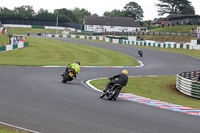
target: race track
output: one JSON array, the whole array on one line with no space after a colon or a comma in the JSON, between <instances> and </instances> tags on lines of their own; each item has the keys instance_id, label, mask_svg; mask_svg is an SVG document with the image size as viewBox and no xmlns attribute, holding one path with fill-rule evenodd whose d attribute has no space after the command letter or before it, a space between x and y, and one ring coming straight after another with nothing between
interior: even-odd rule
<instances>
[{"instance_id":1,"label":"race track","mask_svg":"<svg viewBox=\"0 0 200 133\"><path fill-rule=\"evenodd\" d=\"M63 72L64 68L53 68L31 67L0 67L0 121L14 125L43 133L116 133L187 133L199 133L200 129L200 117L172 111L158 108L126 100L120 99L116 101L107 101L109 100L99 98L99 93L85 86L81 82L89 79L105 77L111 76L120 72L123 68L81 68L81 72L76 79L70 83L66 84L61 83L61 79L60 74ZM150 75L175 75L180 72L194 70L198 70L200 65L200 60L192 57L180 54L143 48L144 53L144 57L140 58L137 53L138 48L134 47L110 44L99 43L65 38L57 38L58 40L105 48L121 52L137 58L145 63L145 67L137 68L128 68L129 76Z\"/></svg>"}]
</instances>

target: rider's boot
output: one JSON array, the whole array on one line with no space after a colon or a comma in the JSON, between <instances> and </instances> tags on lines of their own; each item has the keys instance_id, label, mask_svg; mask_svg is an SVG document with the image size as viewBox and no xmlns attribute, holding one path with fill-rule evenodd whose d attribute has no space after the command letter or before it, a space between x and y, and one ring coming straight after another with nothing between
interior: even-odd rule
<instances>
[{"instance_id":1,"label":"rider's boot","mask_svg":"<svg viewBox=\"0 0 200 133\"><path fill-rule=\"evenodd\" d=\"M64 71L63 74L60 76L64 76Z\"/></svg>"},{"instance_id":2,"label":"rider's boot","mask_svg":"<svg viewBox=\"0 0 200 133\"><path fill-rule=\"evenodd\" d=\"M106 92L109 88L108 84L105 89L104 88L103 92Z\"/></svg>"}]
</instances>

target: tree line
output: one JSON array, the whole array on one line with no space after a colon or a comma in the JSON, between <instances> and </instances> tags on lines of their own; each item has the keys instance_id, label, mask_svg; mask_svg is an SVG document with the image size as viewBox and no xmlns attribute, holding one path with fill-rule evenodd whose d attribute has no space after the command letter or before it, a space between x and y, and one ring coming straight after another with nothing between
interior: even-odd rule
<instances>
[{"instance_id":1,"label":"tree line","mask_svg":"<svg viewBox=\"0 0 200 133\"><path fill-rule=\"evenodd\" d=\"M83 8L81 10L80 8L68 9L64 8L60 9L56 9L52 12L47 11L49 10L43 9L41 8L39 11L35 12L33 8L34 7L29 5L25 5L20 7L16 7L12 10L5 7L0 7L0 18L14 18L33 19L54 20L56 20L58 14L59 20L60 21L66 21L72 23L76 23L83 24L83 20L84 16L98 16L97 14L93 14L87 10ZM158 8L158 15L163 16L161 15L168 14L195 14L195 10L190 1L186 0L159 0L160 3L156 4ZM144 21L142 22L144 16L143 15L143 10L141 6L135 2L131 2L127 3L122 10L115 9L111 11L105 11L103 15L103 16L108 17L129 17L134 18L138 23L139 21L142 25L144 24L148 24L151 22L149 21Z\"/></svg>"},{"instance_id":2,"label":"tree line","mask_svg":"<svg viewBox=\"0 0 200 133\"><path fill-rule=\"evenodd\" d=\"M58 14L59 20L60 21L66 21L72 23L78 23L82 24L84 16L88 16L95 15L96 17L96 14L92 14L88 11L85 9L75 8L72 10L71 10L64 8L60 9L56 9L52 12L50 12L47 10L42 8L37 12L34 11L33 6L27 5L23 5L25 6L17 7L16 7L12 10L5 7L0 7L0 18L15 18L30 19L34 19L51 20L56 20Z\"/></svg>"}]
</instances>

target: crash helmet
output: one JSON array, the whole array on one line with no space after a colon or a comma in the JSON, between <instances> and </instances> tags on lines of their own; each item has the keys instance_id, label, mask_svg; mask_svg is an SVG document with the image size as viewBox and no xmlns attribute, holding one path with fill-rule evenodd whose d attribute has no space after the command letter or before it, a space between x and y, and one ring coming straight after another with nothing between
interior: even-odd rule
<instances>
[{"instance_id":1,"label":"crash helmet","mask_svg":"<svg viewBox=\"0 0 200 133\"><path fill-rule=\"evenodd\" d=\"M78 61L74 63L76 63L76 64L80 65L80 62Z\"/></svg>"},{"instance_id":2,"label":"crash helmet","mask_svg":"<svg viewBox=\"0 0 200 133\"><path fill-rule=\"evenodd\" d=\"M127 70L123 70L122 73L127 75L128 73L128 71Z\"/></svg>"}]
</instances>

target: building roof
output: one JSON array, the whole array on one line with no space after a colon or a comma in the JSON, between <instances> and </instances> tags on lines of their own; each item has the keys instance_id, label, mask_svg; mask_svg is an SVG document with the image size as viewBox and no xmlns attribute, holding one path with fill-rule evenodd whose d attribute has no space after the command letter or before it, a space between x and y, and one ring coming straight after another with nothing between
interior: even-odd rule
<instances>
[{"instance_id":1,"label":"building roof","mask_svg":"<svg viewBox=\"0 0 200 133\"><path fill-rule=\"evenodd\" d=\"M85 22L84 25L99 25L114 26L132 27L141 27L133 18L123 17L103 17L89 16L85 16L84 18Z\"/></svg>"},{"instance_id":2,"label":"building roof","mask_svg":"<svg viewBox=\"0 0 200 133\"><path fill-rule=\"evenodd\" d=\"M161 24L161 22L166 18L160 18L156 19L156 20L151 23L153 24Z\"/></svg>"},{"instance_id":3,"label":"building roof","mask_svg":"<svg viewBox=\"0 0 200 133\"><path fill-rule=\"evenodd\" d=\"M169 20L178 19L185 18L198 17L200 17L198 15L188 14L171 14L169 15L164 19Z\"/></svg>"}]
</instances>

